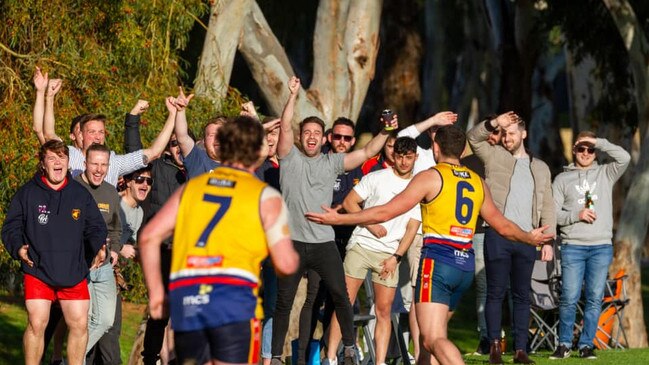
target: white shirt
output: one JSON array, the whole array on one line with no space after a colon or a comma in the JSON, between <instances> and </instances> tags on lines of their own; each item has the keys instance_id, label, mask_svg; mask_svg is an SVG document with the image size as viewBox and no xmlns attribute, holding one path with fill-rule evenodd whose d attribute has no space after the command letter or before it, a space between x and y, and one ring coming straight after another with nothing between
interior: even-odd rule
<instances>
[{"instance_id":1,"label":"white shirt","mask_svg":"<svg viewBox=\"0 0 649 365\"><path fill-rule=\"evenodd\" d=\"M406 231L407 224L410 219L414 219L421 222L421 210L418 204L409 211L392 219L380 224L387 229L387 235L381 238L375 237L370 231L363 227L359 226L356 227L349 241L348 249L355 244L359 244L364 248L372 251L390 253L394 253L398 247L399 243ZM390 167L385 169L373 172L363 177L359 183L353 188L360 198L364 200L364 207L369 208L374 206L383 205L405 189L411 179L404 179L399 177L394 173L393 168Z\"/></svg>"}]
</instances>

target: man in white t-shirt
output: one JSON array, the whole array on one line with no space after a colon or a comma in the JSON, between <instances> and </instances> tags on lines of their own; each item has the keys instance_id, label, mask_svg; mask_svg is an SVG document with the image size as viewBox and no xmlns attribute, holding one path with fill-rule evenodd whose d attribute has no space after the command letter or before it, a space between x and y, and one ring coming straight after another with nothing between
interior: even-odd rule
<instances>
[{"instance_id":1,"label":"man in white t-shirt","mask_svg":"<svg viewBox=\"0 0 649 365\"><path fill-rule=\"evenodd\" d=\"M381 224L359 226L355 228L347 246L347 253L344 261L345 279L350 301L354 302L358 291L369 269L371 271L374 291L377 322L375 329L376 355L376 364L384 365L389 343L391 327L391 308L398 284L398 267L402 257L406 253L416 234L421 222L420 208L416 206L407 212ZM400 137L394 144L394 166L368 174L352 189L343 202L343 206L347 212L356 212L361 210L361 206L367 208L384 204L406 188L413 175L413 168L417 159L417 145L414 139L407 137ZM340 326L334 317L330 326L327 358L333 359L341 338Z\"/></svg>"}]
</instances>

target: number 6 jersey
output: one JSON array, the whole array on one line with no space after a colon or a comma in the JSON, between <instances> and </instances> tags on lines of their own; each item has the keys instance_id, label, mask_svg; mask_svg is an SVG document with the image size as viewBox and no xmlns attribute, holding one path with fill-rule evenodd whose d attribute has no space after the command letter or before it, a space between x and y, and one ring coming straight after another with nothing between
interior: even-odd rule
<instances>
[{"instance_id":1,"label":"number 6 jersey","mask_svg":"<svg viewBox=\"0 0 649 365\"><path fill-rule=\"evenodd\" d=\"M427 203L421 203L423 237L422 257L431 258L450 265L464 271L473 271L475 267L472 239L480 210L484 199L484 194L482 182L478 174L464 166L453 165L446 163L441 163L431 168L438 172L442 179L441 190L433 200Z\"/></svg>"},{"instance_id":2,"label":"number 6 jersey","mask_svg":"<svg viewBox=\"0 0 649 365\"><path fill-rule=\"evenodd\" d=\"M267 185L245 171L229 167L220 167L209 173L200 175L188 182L182 195L175 228L169 289L172 327L178 331L193 331L263 317L257 293L259 282L260 263L268 254L268 246L260 215L260 204L262 192Z\"/></svg>"}]
</instances>

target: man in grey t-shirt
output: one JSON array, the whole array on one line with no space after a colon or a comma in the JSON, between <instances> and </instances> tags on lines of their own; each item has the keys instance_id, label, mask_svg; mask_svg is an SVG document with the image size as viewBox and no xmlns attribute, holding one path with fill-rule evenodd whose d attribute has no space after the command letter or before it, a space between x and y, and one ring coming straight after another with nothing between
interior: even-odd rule
<instances>
[{"instance_id":1,"label":"man in grey t-shirt","mask_svg":"<svg viewBox=\"0 0 649 365\"><path fill-rule=\"evenodd\" d=\"M274 319L272 345L273 365L280 364L282 352L288 327L289 315L301 276L308 269L316 271L332 297L337 317L340 323L345 347L345 365L356 364L354 347L353 316L345 283L342 262L334 241L334 232L331 226L319 225L305 219L304 214L309 211L321 211L323 206L329 206L333 195L332 187L338 175L357 167L380 151L388 137L388 132L382 131L363 148L349 153L321 154L321 148L325 140L324 123L319 117L308 117L300 123L300 139L301 152L294 144L294 135L291 123L301 81L293 76L288 83L290 95L281 117L280 134L277 152L281 161L280 182L283 197L290 212L289 224L295 249L300 256L300 269L293 275L279 279L277 304ZM309 331L310 319L302 317L300 321L300 331ZM305 354L301 352L298 356L298 365L305 364Z\"/></svg>"}]
</instances>

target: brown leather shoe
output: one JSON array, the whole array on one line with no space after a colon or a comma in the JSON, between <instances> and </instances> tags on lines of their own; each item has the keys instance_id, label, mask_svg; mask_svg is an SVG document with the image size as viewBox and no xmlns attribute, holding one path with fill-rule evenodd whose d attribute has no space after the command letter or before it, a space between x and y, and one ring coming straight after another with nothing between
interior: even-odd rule
<instances>
[{"instance_id":1,"label":"brown leather shoe","mask_svg":"<svg viewBox=\"0 0 649 365\"><path fill-rule=\"evenodd\" d=\"M501 351L501 347L500 340L496 339L491 342L490 347L489 360L489 364L503 364Z\"/></svg>"},{"instance_id":2,"label":"brown leather shoe","mask_svg":"<svg viewBox=\"0 0 649 365\"><path fill-rule=\"evenodd\" d=\"M535 364L535 362L529 358L527 353L523 350L516 350L513 360L514 363L523 364Z\"/></svg>"}]
</instances>

